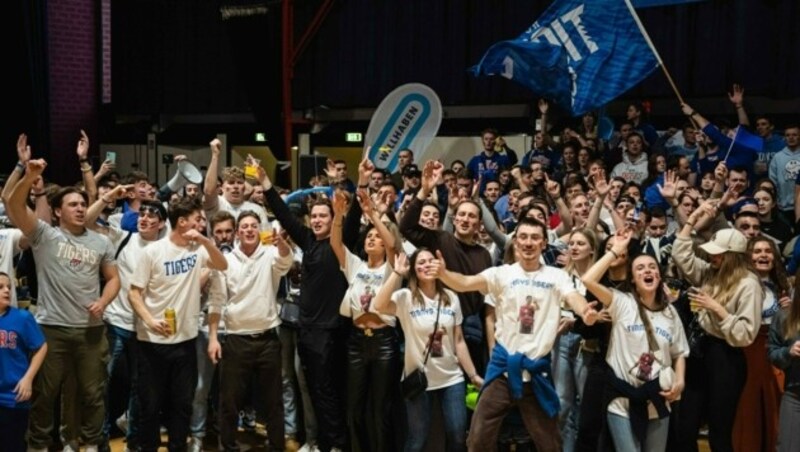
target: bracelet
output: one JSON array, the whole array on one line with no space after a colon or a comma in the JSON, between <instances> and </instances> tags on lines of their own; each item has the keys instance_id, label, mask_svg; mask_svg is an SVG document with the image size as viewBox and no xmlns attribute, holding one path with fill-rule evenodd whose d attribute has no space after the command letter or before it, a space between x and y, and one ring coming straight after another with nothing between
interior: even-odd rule
<instances>
[{"instance_id":1,"label":"bracelet","mask_svg":"<svg viewBox=\"0 0 800 452\"><path fill-rule=\"evenodd\" d=\"M110 204L114 202L115 201L108 200L107 198L103 197L101 197L101 201L107 204Z\"/></svg>"},{"instance_id":2,"label":"bracelet","mask_svg":"<svg viewBox=\"0 0 800 452\"><path fill-rule=\"evenodd\" d=\"M609 249L609 251L613 256L614 254L615 259L618 259L620 257L613 249Z\"/></svg>"},{"instance_id":3,"label":"bracelet","mask_svg":"<svg viewBox=\"0 0 800 452\"><path fill-rule=\"evenodd\" d=\"M395 273L402 278L403 278L403 275L398 272L397 270L393 270L393 273Z\"/></svg>"},{"instance_id":4,"label":"bracelet","mask_svg":"<svg viewBox=\"0 0 800 452\"><path fill-rule=\"evenodd\" d=\"M81 167L81 171L84 172L91 172L92 170L92 168L90 167Z\"/></svg>"},{"instance_id":5,"label":"bracelet","mask_svg":"<svg viewBox=\"0 0 800 452\"><path fill-rule=\"evenodd\" d=\"M360 185L359 183L358 188L360 188L365 189L369 187L369 184Z\"/></svg>"},{"instance_id":6,"label":"bracelet","mask_svg":"<svg viewBox=\"0 0 800 452\"><path fill-rule=\"evenodd\" d=\"M33 198L34 197L38 197L45 196L46 194L46 192L41 192L43 193L32 193Z\"/></svg>"},{"instance_id":7,"label":"bracelet","mask_svg":"<svg viewBox=\"0 0 800 452\"><path fill-rule=\"evenodd\" d=\"M25 168L25 165L21 162L17 162L15 169L17 169L21 172L24 172Z\"/></svg>"},{"instance_id":8,"label":"bracelet","mask_svg":"<svg viewBox=\"0 0 800 452\"><path fill-rule=\"evenodd\" d=\"M79 161L80 163L89 162L89 159L87 158L81 158L83 159L79 159Z\"/></svg>"}]
</instances>

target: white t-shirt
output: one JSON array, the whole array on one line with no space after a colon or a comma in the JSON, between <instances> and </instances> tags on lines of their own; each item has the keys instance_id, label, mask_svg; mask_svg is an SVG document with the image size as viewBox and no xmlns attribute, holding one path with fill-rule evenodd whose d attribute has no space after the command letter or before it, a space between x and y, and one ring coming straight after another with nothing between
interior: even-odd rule
<instances>
[{"instance_id":1,"label":"white t-shirt","mask_svg":"<svg viewBox=\"0 0 800 452\"><path fill-rule=\"evenodd\" d=\"M557 335L560 316L561 299L576 291L573 281L565 271L554 267L542 265L537 272L525 272L519 263L488 268L479 274L487 280L489 293L494 302L496 320L495 329L495 339L511 354L522 353L531 359L538 359L550 353Z\"/></svg>"},{"instance_id":2,"label":"white t-shirt","mask_svg":"<svg viewBox=\"0 0 800 452\"><path fill-rule=\"evenodd\" d=\"M11 285L10 289L11 307L17 307L16 280L13 261L14 257L21 252L19 244L23 235L21 230L14 228L9 229L4 229L0 230L0 271L4 272L9 275Z\"/></svg>"},{"instance_id":3,"label":"white t-shirt","mask_svg":"<svg viewBox=\"0 0 800 452\"><path fill-rule=\"evenodd\" d=\"M117 264L120 280L120 289L117 296L105 309L103 317L106 322L117 327L130 331L135 331L135 314L128 298L131 279L136 268L140 265L141 255L145 247L155 242L142 239L138 233L133 233L125 246L119 253ZM108 237L111 241L116 251L129 233L114 227L108 227Z\"/></svg>"},{"instance_id":4,"label":"white t-shirt","mask_svg":"<svg viewBox=\"0 0 800 452\"><path fill-rule=\"evenodd\" d=\"M401 324L405 337L404 376L407 375L422 366L426 352L426 348L434 329L438 300L431 299L422 295L423 304L413 300L412 293L409 289L401 289L392 294L392 300L396 305L396 315ZM449 306L443 303L439 311L439 320L438 331L434 338L431 354L426 365L426 374L428 381L428 390L440 389L463 381L464 377L455 354L454 331L456 325L461 325L463 318L458 297L450 290L444 289L449 298Z\"/></svg>"},{"instance_id":5,"label":"white t-shirt","mask_svg":"<svg viewBox=\"0 0 800 452\"><path fill-rule=\"evenodd\" d=\"M268 219L268 216L264 207L249 201L245 201L238 205L232 204L225 199L224 196L218 196L216 206L205 210L209 221L209 228L211 217L219 211L226 211L232 214L236 220L242 211L253 211L260 217L260 225L262 229L273 227Z\"/></svg>"},{"instance_id":6,"label":"white t-shirt","mask_svg":"<svg viewBox=\"0 0 800 452\"><path fill-rule=\"evenodd\" d=\"M169 337L164 337L150 330L140 317L136 317L136 326L137 338L143 341L164 344L177 344L197 337L201 295L200 288L201 269L207 266L209 255L206 249L198 244L186 247L177 246L167 237L147 247L141 255L141 260L131 279L131 285L145 289L143 295L145 307L155 319L163 319L166 308L172 308L176 311L177 332Z\"/></svg>"},{"instance_id":7,"label":"white t-shirt","mask_svg":"<svg viewBox=\"0 0 800 452\"><path fill-rule=\"evenodd\" d=\"M607 310L611 316L612 326L609 348L605 359L617 377L637 388L650 380L658 379L660 369L672 366L673 360L679 357L689 355L688 343L677 311L671 306L661 311L644 310L650 321L656 341L659 347L659 356L654 356L649 347L646 330L639 313L636 300L629 294L612 289L613 299ZM608 407L608 411L619 416L628 417L628 399L616 397ZM651 419L657 418L657 413L652 404L648 403L649 415Z\"/></svg>"},{"instance_id":8,"label":"white t-shirt","mask_svg":"<svg viewBox=\"0 0 800 452\"><path fill-rule=\"evenodd\" d=\"M762 316L761 325L770 325L780 309L780 305L775 291L771 282L766 281L764 285L765 290L764 291L765 295L762 306Z\"/></svg>"},{"instance_id":9,"label":"white t-shirt","mask_svg":"<svg viewBox=\"0 0 800 452\"><path fill-rule=\"evenodd\" d=\"M366 262L362 261L359 257L353 254L345 247L346 254L345 265L341 270L347 279L349 286L340 305L340 315L357 319L370 310L371 302L386 279L392 273L392 267L386 262L375 268L369 268ZM394 327L396 323L396 317L378 314L387 325Z\"/></svg>"}]
</instances>

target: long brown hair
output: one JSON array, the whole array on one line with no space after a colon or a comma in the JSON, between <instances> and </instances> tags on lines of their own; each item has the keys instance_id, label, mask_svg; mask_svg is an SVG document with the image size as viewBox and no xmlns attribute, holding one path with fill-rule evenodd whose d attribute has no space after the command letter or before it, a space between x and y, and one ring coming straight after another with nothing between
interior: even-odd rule
<instances>
[{"instance_id":1,"label":"long brown hair","mask_svg":"<svg viewBox=\"0 0 800 452\"><path fill-rule=\"evenodd\" d=\"M784 326L784 337L788 340L797 335L800 334L800 270L799 268L795 275L794 286L794 295L793 300L787 314Z\"/></svg>"},{"instance_id":2,"label":"long brown hair","mask_svg":"<svg viewBox=\"0 0 800 452\"><path fill-rule=\"evenodd\" d=\"M760 280L754 270L752 264L749 254L734 252L725 252L722 256L722 261L719 269L715 269L709 276L703 285L706 292L715 300L724 306L730 301L740 282L744 280L750 273Z\"/></svg>"},{"instance_id":3,"label":"long brown hair","mask_svg":"<svg viewBox=\"0 0 800 452\"><path fill-rule=\"evenodd\" d=\"M415 267L418 256L422 252L427 252L435 257L432 251L423 247L424 248L419 248L411 255L410 262L410 267L408 273L409 289L412 294L412 300L424 306L424 301L421 290L419 288L419 282L417 278ZM450 306L450 298L445 291L445 287L441 280L437 279L435 281L436 293L444 306Z\"/></svg>"},{"instance_id":4,"label":"long brown hair","mask_svg":"<svg viewBox=\"0 0 800 452\"><path fill-rule=\"evenodd\" d=\"M774 241L762 235L760 235L748 241L747 254L752 264L752 255L754 247L758 243L764 242L768 243L773 254L773 267L769 273L769 280L777 286L776 298L782 292L789 293L791 288L786 270L782 264L781 253Z\"/></svg>"},{"instance_id":5,"label":"long brown hair","mask_svg":"<svg viewBox=\"0 0 800 452\"><path fill-rule=\"evenodd\" d=\"M663 274L664 273L657 259L652 255L645 253L641 253L628 260L628 264L626 268L627 274L626 281L628 286L625 291L629 291L638 304L644 305L633 280L634 276L633 265L635 260L643 256L652 259L657 265L659 272L659 280L662 285L664 283ZM661 311L667 309L670 304L665 295L661 287L659 287L655 293L655 303L658 308L653 311Z\"/></svg>"}]
</instances>

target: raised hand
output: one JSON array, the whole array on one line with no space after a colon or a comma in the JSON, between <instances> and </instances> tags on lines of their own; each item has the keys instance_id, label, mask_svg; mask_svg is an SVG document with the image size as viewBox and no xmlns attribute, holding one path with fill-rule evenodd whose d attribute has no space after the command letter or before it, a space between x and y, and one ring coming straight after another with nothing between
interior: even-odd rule
<instances>
[{"instance_id":1,"label":"raised hand","mask_svg":"<svg viewBox=\"0 0 800 452\"><path fill-rule=\"evenodd\" d=\"M359 188L356 193L357 198L363 212L366 217L371 219L373 215L377 213L379 214L377 209L374 205L372 200L367 190Z\"/></svg>"},{"instance_id":2,"label":"raised hand","mask_svg":"<svg viewBox=\"0 0 800 452\"><path fill-rule=\"evenodd\" d=\"M664 177L664 182L663 187L661 184L657 184L657 187L662 197L666 199L673 199L676 194L676 186L678 178L677 173L671 170L666 170Z\"/></svg>"},{"instance_id":3,"label":"raised hand","mask_svg":"<svg viewBox=\"0 0 800 452\"><path fill-rule=\"evenodd\" d=\"M76 148L76 152L80 160L88 159L89 144L90 146L89 138L85 131L82 128L80 131L81 135Z\"/></svg>"},{"instance_id":4,"label":"raised hand","mask_svg":"<svg viewBox=\"0 0 800 452\"><path fill-rule=\"evenodd\" d=\"M593 181L595 190L598 196L602 197L606 197L610 190L610 186L606 180L606 176L604 171L599 171L593 175Z\"/></svg>"},{"instance_id":5,"label":"raised hand","mask_svg":"<svg viewBox=\"0 0 800 452\"><path fill-rule=\"evenodd\" d=\"M334 161L330 159L326 159L326 166L325 170L324 170L330 182L334 182L337 181L337 173Z\"/></svg>"},{"instance_id":6,"label":"raised hand","mask_svg":"<svg viewBox=\"0 0 800 452\"><path fill-rule=\"evenodd\" d=\"M215 138L209 143L211 149L212 155L212 157L219 157L221 153L222 147L221 149L222 143L219 139Z\"/></svg>"},{"instance_id":7,"label":"raised hand","mask_svg":"<svg viewBox=\"0 0 800 452\"><path fill-rule=\"evenodd\" d=\"M27 143L27 135L23 133L19 135L17 143L17 153L19 162L24 165L30 160L31 156L31 151L30 147Z\"/></svg>"},{"instance_id":8,"label":"raised hand","mask_svg":"<svg viewBox=\"0 0 800 452\"><path fill-rule=\"evenodd\" d=\"M689 116L690 116L695 112L693 108L689 105L685 103L681 104L681 109L684 115Z\"/></svg>"},{"instance_id":9,"label":"raised hand","mask_svg":"<svg viewBox=\"0 0 800 452\"><path fill-rule=\"evenodd\" d=\"M543 114L543 115L547 113L549 109L549 103L544 99L539 99L538 104L538 108L541 114Z\"/></svg>"},{"instance_id":10,"label":"raised hand","mask_svg":"<svg viewBox=\"0 0 800 452\"><path fill-rule=\"evenodd\" d=\"M561 195L561 189L560 184L556 181L550 179L546 172L545 175L545 189L549 196L553 199L558 199Z\"/></svg>"},{"instance_id":11,"label":"raised hand","mask_svg":"<svg viewBox=\"0 0 800 452\"><path fill-rule=\"evenodd\" d=\"M368 157L365 157L360 163L358 167L359 175L359 184L367 183L372 173L374 172L375 168L374 164L370 161Z\"/></svg>"},{"instance_id":12,"label":"raised hand","mask_svg":"<svg viewBox=\"0 0 800 452\"><path fill-rule=\"evenodd\" d=\"M436 259L432 259L428 265L426 272L429 276L437 277L437 278L441 277L446 270L446 266L445 261L442 255L440 250L436 250Z\"/></svg>"},{"instance_id":13,"label":"raised hand","mask_svg":"<svg viewBox=\"0 0 800 452\"><path fill-rule=\"evenodd\" d=\"M727 94L731 103L738 107L742 105L743 101L744 90L742 86L738 84L733 84L732 91Z\"/></svg>"},{"instance_id":14,"label":"raised hand","mask_svg":"<svg viewBox=\"0 0 800 452\"><path fill-rule=\"evenodd\" d=\"M46 161L43 159L36 159L34 160L29 160L26 164L26 172L30 175L35 177L39 175L40 177L47 165Z\"/></svg>"},{"instance_id":15,"label":"raised hand","mask_svg":"<svg viewBox=\"0 0 800 452\"><path fill-rule=\"evenodd\" d=\"M724 183L725 179L726 179L728 174L728 170L726 165L724 161L723 162L719 162L717 166L714 171L714 176L716 181L720 183Z\"/></svg>"},{"instance_id":16,"label":"raised hand","mask_svg":"<svg viewBox=\"0 0 800 452\"><path fill-rule=\"evenodd\" d=\"M343 191L339 190L336 190L333 195L333 203L332 203L334 215L336 216L343 217L347 212L347 198Z\"/></svg>"},{"instance_id":17,"label":"raised hand","mask_svg":"<svg viewBox=\"0 0 800 452\"><path fill-rule=\"evenodd\" d=\"M615 254L616 256L620 256L627 255L628 248L631 238L633 237L634 231L632 227L626 225L626 226L616 231L614 244L611 249Z\"/></svg>"},{"instance_id":18,"label":"raised hand","mask_svg":"<svg viewBox=\"0 0 800 452\"><path fill-rule=\"evenodd\" d=\"M410 263L408 258L405 253L401 252L395 256L393 270L406 279L410 270Z\"/></svg>"}]
</instances>

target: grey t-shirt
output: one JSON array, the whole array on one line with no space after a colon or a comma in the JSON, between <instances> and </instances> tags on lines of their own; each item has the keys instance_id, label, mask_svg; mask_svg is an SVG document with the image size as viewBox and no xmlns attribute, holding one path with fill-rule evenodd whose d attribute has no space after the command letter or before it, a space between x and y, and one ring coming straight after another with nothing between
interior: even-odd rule
<instances>
[{"instance_id":1,"label":"grey t-shirt","mask_svg":"<svg viewBox=\"0 0 800 452\"><path fill-rule=\"evenodd\" d=\"M115 251L109 239L104 236L89 230L77 236L63 229L50 226L39 220L35 231L30 239L37 270L39 289L36 318L37 322L44 325L75 327L99 326L103 324L102 319L92 318L86 307L100 296L100 269L105 263L115 264Z\"/></svg>"}]
</instances>

